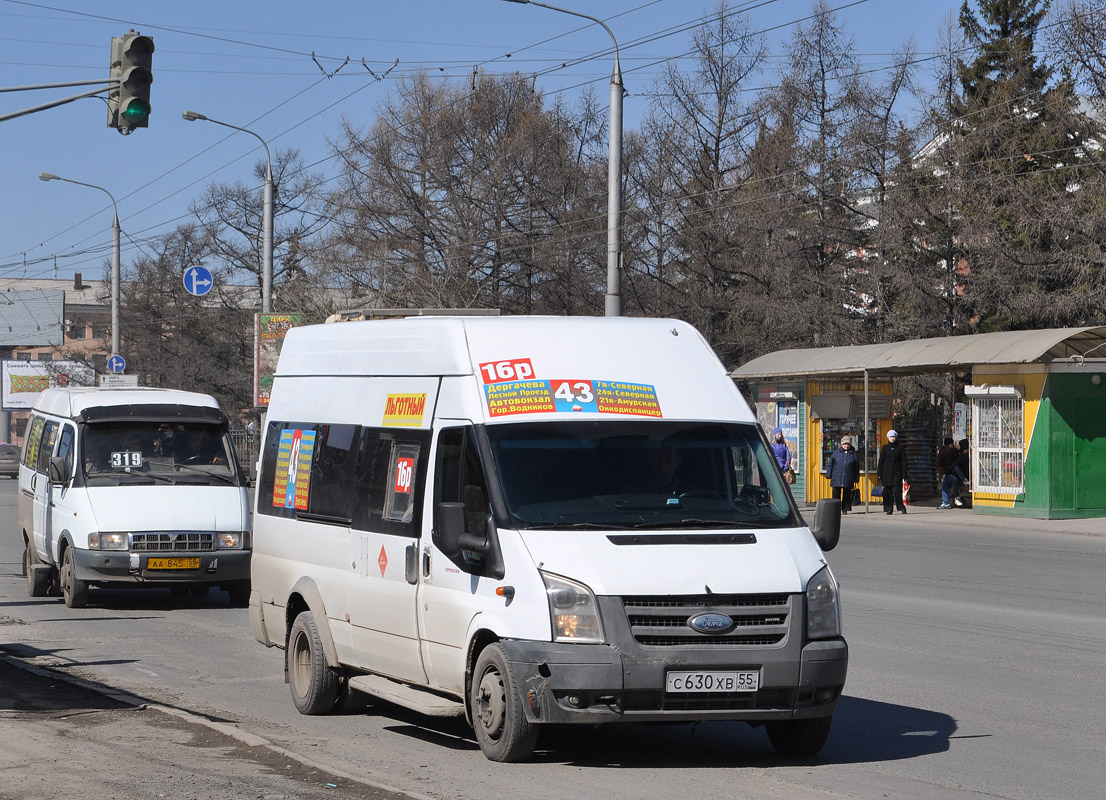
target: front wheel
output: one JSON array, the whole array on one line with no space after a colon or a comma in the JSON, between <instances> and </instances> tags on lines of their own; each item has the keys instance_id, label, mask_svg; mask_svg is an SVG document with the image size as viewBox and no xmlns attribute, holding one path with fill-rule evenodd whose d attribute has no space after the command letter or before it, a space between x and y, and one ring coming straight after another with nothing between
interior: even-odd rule
<instances>
[{"instance_id":1,"label":"front wheel","mask_svg":"<svg viewBox=\"0 0 1106 800\"><path fill-rule=\"evenodd\" d=\"M832 722L832 716L818 718L768 723L766 729L770 742L779 754L787 756L814 756L822 749L828 738Z\"/></svg>"},{"instance_id":2,"label":"front wheel","mask_svg":"<svg viewBox=\"0 0 1106 800\"><path fill-rule=\"evenodd\" d=\"M329 713L333 710L338 699L339 688L338 679L334 671L327 665L317 626L312 613L305 610L297 616L291 630L286 652L290 688L294 704L300 713L306 715L319 715Z\"/></svg>"},{"instance_id":3,"label":"front wheel","mask_svg":"<svg viewBox=\"0 0 1106 800\"><path fill-rule=\"evenodd\" d=\"M476 740L487 759L499 762L515 762L524 760L532 754L537 740L538 727L526 719L518 686L512 674L503 648L497 643L487 646L479 655L470 688L470 703Z\"/></svg>"},{"instance_id":4,"label":"front wheel","mask_svg":"<svg viewBox=\"0 0 1106 800\"><path fill-rule=\"evenodd\" d=\"M87 605L89 590L89 583L76 577L73 552L73 548L70 546L65 548L60 571L60 582L65 605L70 608L83 608Z\"/></svg>"}]
</instances>

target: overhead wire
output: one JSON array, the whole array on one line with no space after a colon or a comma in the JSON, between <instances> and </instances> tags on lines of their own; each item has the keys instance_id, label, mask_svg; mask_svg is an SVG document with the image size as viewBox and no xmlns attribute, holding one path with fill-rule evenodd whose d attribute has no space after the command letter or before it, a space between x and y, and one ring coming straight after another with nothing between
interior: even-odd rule
<instances>
[{"instance_id":1,"label":"overhead wire","mask_svg":"<svg viewBox=\"0 0 1106 800\"><path fill-rule=\"evenodd\" d=\"M185 187L184 187L171 195L159 201L151 206L150 207L164 201L173 196L203 180L204 180L212 174L222 169L223 168L219 168L206 176L202 177ZM331 155L305 166L304 170L312 168L332 160L336 157L336 154L331 154ZM636 43L644 40L649 41L653 41L657 39L655 38L660 38L664 35L669 35L671 34L666 34L662 31L654 35L653 38L646 37L642 37L627 44L626 46L632 46ZM694 51L688 51L684 53L676 56L671 56L655 61L652 65L663 63L684 57ZM162 177L169 174L185 164L192 160L190 159L172 170L168 171L161 176L152 180L139 189L144 188ZM372 84L366 84L366 85L357 90L346 97L334 102L326 108L328 109L342 102L350 96ZM778 26L774 26L773 29L790 25L797 24L798 22L805 21L811 19L813 15L805 17L800 20L794 21L787 23L782 24ZM608 48L605 50L601 50L591 56L591 58L599 58L606 54L613 52L613 48ZM512 52L520 52L529 48L537 46L551 40L551 39L528 46L527 48L522 48L518 50ZM500 56L492 59L488 59L483 62L488 64L493 63L506 57L504 56ZM836 11L849 6L858 4L860 2L864 2L867 0L857 0L857 3L850 3L840 7L837 9L832 9L832 11ZM566 68L563 64L561 67L557 67L551 68L543 74L548 74L559 69ZM713 19L716 15L712 13L700 18L700 20L707 19ZM561 89L557 90L558 92L567 91L572 88L578 88L579 85L573 87L564 87ZM287 130L291 130L303 123L307 120L304 120L298 123ZM174 221L180 219L185 218L190 215L183 215L175 218L174 217ZM340 176L335 176L326 180L327 182L335 180ZM23 5L28 5L39 6L39 4L27 3L19 3ZM216 146L223 141L230 137L224 137L224 139L219 142L215 143L212 147ZM18 2L18 0L2 0L5 2ZM875 72L882 71L878 69L876 70L870 70L865 72ZM260 119L267 115L267 114L258 117L257 119ZM228 163L235 163L235 161L240 160L241 156L240 158ZM740 10L736 11L732 11L732 13L740 13ZM211 149L210 146L207 150L201 151L201 153ZM130 197L134 192L125 196ZM766 0L769 2L773 2L776 0ZM194 159L200 155L198 154L192 158ZM756 5L763 5L767 3L761 3ZM552 37L552 39L560 38L559 36L557 37ZM673 29L677 28L679 26L673 26ZM941 57L947 57L943 53ZM579 60L573 63L581 63ZM650 5L653 3L647 3L645 5ZM744 5L754 5L750 3ZM680 30L685 30L689 28L684 28ZM289 98L289 101L284 102L288 102L293 98ZM5 267L8 265L0 265ZM283 133L278 135L278 136L283 135ZM146 228L148 229L143 230L150 230L150 228ZM666 31L672 29L665 29ZM154 228L161 226L154 226ZM223 38L221 37L214 37L217 38ZM623 13L629 13L628 11ZM588 26L582 26L583 28ZM562 34L563 36L568 34ZM255 151L258 148L254 148ZM922 59L925 60L930 60L928 59ZM886 68L880 68L883 69L888 69ZM249 152L253 152L252 150ZM164 223L160 224L163 225Z\"/></svg>"}]
</instances>

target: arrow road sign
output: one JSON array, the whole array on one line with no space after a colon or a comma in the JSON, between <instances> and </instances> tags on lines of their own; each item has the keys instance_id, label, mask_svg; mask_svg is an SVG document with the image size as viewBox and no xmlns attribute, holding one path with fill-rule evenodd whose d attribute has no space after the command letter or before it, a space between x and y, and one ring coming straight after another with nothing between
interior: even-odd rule
<instances>
[{"instance_id":1,"label":"arrow road sign","mask_svg":"<svg viewBox=\"0 0 1106 800\"><path fill-rule=\"evenodd\" d=\"M183 275L183 282L185 290L195 296L202 296L208 293L212 289L214 282L211 272L205 267L197 265L187 268Z\"/></svg>"},{"instance_id":2,"label":"arrow road sign","mask_svg":"<svg viewBox=\"0 0 1106 800\"><path fill-rule=\"evenodd\" d=\"M125 359L121 356L117 354L110 357L107 363L107 366L110 372L114 374L121 374L125 371L126 365Z\"/></svg>"}]
</instances>

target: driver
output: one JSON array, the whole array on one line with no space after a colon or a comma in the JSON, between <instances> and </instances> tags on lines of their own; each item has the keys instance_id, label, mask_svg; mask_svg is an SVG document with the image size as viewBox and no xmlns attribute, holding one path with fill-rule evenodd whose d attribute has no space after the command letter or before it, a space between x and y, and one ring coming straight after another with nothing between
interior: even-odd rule
<instances>
[{"instance_id":1,"label":"driver","mask_svg":"<svg viewBox=\"0 0 1106 800\"><path fill-rule=\"evenodd\" d=\"M677 472L682 459L680 452L676 449L666 445L661 446L647 450L647 458L646 491L668 494L677 494L687 488L679 478Z\"/></svg>"}]
</instances>

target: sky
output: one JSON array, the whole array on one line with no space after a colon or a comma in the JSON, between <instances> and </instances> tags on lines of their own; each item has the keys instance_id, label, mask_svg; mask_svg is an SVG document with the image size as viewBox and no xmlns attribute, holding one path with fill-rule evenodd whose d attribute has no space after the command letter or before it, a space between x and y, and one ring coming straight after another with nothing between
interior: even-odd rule
<instances>
[{"instance_id":1,"label":"sky","mask_svg":"<svg viewBox=\"0 0 1106 800\"><path fill-rule=\"evenodd\" d=\"M150 125L125 137L106 125L106 102L92 97L0 122L0 287L20 278L103 279L111 251L112 202L104 191L38 178L42 172L101 187L115 196L122 230L122 260L125 266L154 238L193 218L188 208L211 182L256 184L252 166L265 155L257 138L206 122L186 122L180 114L187 109L256 132L274 152L295 147L312 170L330 178L337 174L332 147L344 119L363 130L372 125L378 107L408 75L421 70L445 80L471 84L473 71L531 74L549 99L560 94L570 98L590 87L605 107L611 71L610 36L594 22L541 7L500 0L207 0L140 2L125 0L0 0L0 89L107 78L111 38L132 29L155 39ZM692 29L718 7L715 0L559 0L549 3L602 18L619 42L625 87L624 126L635 129L648 106L650 88L666 65L689 51ZM864 64L872 70L888 64L893 50L912 37L920 54L932 53L942 21L959 10L960 0L829 0ZM813 9L810 0L732 0L731 7L746 8L752 29L767 32L772 65L782 63L788 37ZM0 92L0 116L62 99L94 86ZM775 82L771 71L757 78L761 86Z\"/></svg>"}]
</instances>

